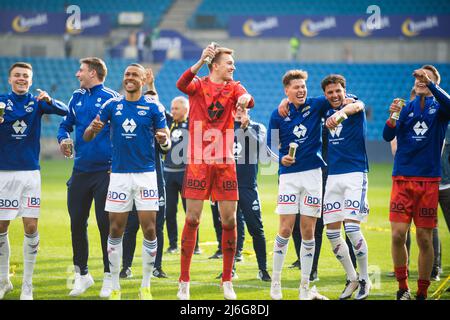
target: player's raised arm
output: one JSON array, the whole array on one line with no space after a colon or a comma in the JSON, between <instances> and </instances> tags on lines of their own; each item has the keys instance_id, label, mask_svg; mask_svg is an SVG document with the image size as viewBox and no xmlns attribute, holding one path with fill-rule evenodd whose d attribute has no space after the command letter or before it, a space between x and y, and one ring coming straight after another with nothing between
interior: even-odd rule
<instances>
[{"instance_id":1,"label":"player's raised arm","mask_svg":"<svg viewBox=\"0 0 450 320\"><path fill-rule=\"evenodd\" d=\"M345 107L344 107L340 110L331 116L327 118L326 122L326 126L328 129L332 129L336 128L339 124L340 123L338 119L342 119L342 118L346 119L347 117L355 114L364 110L364 105L361 101L357 101L352 98L345 98L344 103Z\"/></svg>"},{"instance_id":2,"label":"player's raised arm","mask_svg":"<svg viewBox=\"0 0 450 320\"><path fill-rule=\"evenodd\" d=\"M147 95L151 96L156 99L159 99L155 84L155 80L153 72L151 68L148 68L147 67L145 76L146 78L147 92L146 90L145 95Z\"/></svg>"},{"instance_id":3,"label":"player's raised arm","mask_svg":"<svg viewBox=\"0 0 450 320\"><path fill-rule=\"evenodd\" d=\"M289 112L289 101L287 98L283 98L280 102L279 106L278 107L278 114L282 117L284 118L288 116Z\"/></svg>"},{"instance_id":4,"label":"player's raised arm","mask_svg":"<svg viewBox=\"0 0 450 320\"><path fill-rule=\"evenodd\" d=\"M362 112L364 109L364 104L363 102L358 100L356 101L354 101L354 99L349 98L355 102L352 102L347 104L344 102L345 107L341 110L346 113L347 116L350 116L359 112Z\"/></svg>"},{"instance_id":5,"label":"player's raised arm","mask_svg":"<svg viewBox=\"0 0 450 320\"><path fill-rule=\"evenodd\" d=\"M37 97L36 98L39 102L39 106L41 109L43 113L50 114L55 114L63 116L66 116L68 112L68 108L67 105L60 101L52 98L50 96L47 92L40 89L36 89L39 93Z\"/></svg>"},{"instance_id":6,"label":"player's raised arm","mask_svg":"<svg viewBox=\"0 0 450 320\"><path fill-rule=\"evenodd\" d=\"M208 59L213 59L215 55L215 50L214 46L210 45L204 49L200 58L196 63L184 72L177 82L176 85L179 90L188 95L193 95L196 89L196 86L193 80L198 72Z\"/></svg>"},{"instance_id":7,"label":"player's raised arm","mask_svg":"<svg viewBox=\"0 0 450 320\"><path fill-rule=\"evenodd\" d=\"M440 80L440 76L436 78L436 83L432 81L427 73L424 68L413 71L413 76L421 83L425 84L442 107L442 111L449 115L450 115L450 98L449 94L439 87Z\"/></svg>"},{"instance_id":8,"label":"player's raised arm","mask_svg":"<svg viewBox=\"0 0 450 320\"><path fill-rule=\"evenodd\" d=\"M398 99L394 99L392 103L389 108L389 113L390 115L385 124L383 132L383 139L388 142L392 141L395 137L396 133L396 124L397 120L393 119L391 115L396 112L400 112L402 108L398 103Z\"/></svg>"}]
</instances>

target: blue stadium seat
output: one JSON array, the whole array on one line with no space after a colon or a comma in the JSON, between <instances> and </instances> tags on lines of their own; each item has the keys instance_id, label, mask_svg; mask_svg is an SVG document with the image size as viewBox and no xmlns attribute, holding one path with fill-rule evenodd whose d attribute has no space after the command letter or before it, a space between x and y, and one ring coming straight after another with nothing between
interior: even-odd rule
<instances>
[{"instance_id":1,"label":"blue stadium seat","mask_svg":"<svg viewBox=\"0 0 450 320\"><path fill-rule=\"evenodd\" d=\"M311 15L338 14L360 14L366 11L368 6L374 4L374 0L360 0L356 1L334 0L325 1L319 0L285 0L281 1L265 0L229 0L225 1L207 0L203 0L187 23L190 28L227 28L229 17L235 15ZM383 14L446 14L450 13L450 2L447 0L434 0L430 1L414 0L396 1L398 0L380 0L375 3L380 6ZM209 23L199 23L197 19L205 16L212 16L214 19Z\"/></svg>"},{"instance_id":2,"label":"blue stadium seat","mask_svg":"<svg viewBox=\"0 0 450 320\"><path fill-rule=\"evenodd\" d=\"M125 1L119 0L104 0L100 1L84 0L77 0L72 3L80 7L82 13L103 13L112 15L111 22L116 22L118 13L125 11L131 11L144 12L145 18L144 20L147 27L153 28L158 26L165 12L169 9L173 2L173 0L147 0L144 2L140 0L129 0ZM14 1L8 0L0 0L0 7L4 10L24 11L27 12L31 11L58 12L65 12L65 7L68 4L73 4L69 1L63 0L39 0L41 1L31 0Z\"/></svg>"}]
</instances>

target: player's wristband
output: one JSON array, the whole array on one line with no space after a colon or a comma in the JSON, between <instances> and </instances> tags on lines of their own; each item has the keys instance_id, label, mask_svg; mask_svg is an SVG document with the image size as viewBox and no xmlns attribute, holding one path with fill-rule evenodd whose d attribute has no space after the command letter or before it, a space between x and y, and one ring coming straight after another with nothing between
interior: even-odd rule
<instances>
[{"instance_id":1,"label":"player's wristband","mask_svg":"<svg viewBox=\"0 0 450 320\"><path fill-rule=\"evenodd\" d=\"M389 118L386 122L386 124L389 128L393 128L392 129L396 127L396 125L392 125L390 121L390 120Z\"/></svg>"},{"instance_id":2,"label":"player's wristband","mask_svg":"<svg viewBox=\"0 0 450 320\"><path fill-rule=\"evenodd\" d=\"M167 139L165 144L160 144L161 149L164 151L168 151L171 147L171 140L169 139Z\"/></svg>"}]
</instances>

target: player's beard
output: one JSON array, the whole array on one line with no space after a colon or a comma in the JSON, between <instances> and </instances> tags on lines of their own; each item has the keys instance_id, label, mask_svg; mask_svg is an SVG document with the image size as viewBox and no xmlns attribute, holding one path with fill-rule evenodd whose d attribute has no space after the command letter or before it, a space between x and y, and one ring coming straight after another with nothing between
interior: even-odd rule
<instances>
[{"instance_id":1,"label":"player's beard","mask_svg":"<svg viewBox=\"0 0 450 320\"><path fill-rule=\"evenodd\" d=\"M126 92L130 94L134 94L138 92L139 90L139 89L137 86L135 89L131 90L125 89Z\"/></svg>"},{"instance_id":2,"label":"player's beard","mask_svg":"<svg viewBox=\"0 0 450 320\"><path fill-rule=\"evenodd\" d=\"M137 84L133 82L131 82L133 85L133 89L129 89L128 90L127 85L128 84L124 83L124 89L127 93L132 94L134 94L140 91L141 89L141 87Z\"/></svg>"}]
</instances>

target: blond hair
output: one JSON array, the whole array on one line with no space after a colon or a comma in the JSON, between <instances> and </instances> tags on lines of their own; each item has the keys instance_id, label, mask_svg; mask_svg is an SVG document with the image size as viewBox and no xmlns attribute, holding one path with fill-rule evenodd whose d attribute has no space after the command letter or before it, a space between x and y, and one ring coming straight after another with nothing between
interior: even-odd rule
<instances>
[{"instance_id":1,"label":"blond hair","mask_svg":"<svg viewBox=\"0 0 450 320\"><path fill-rule=\"evenodd\" d=\"M294 70L290 70L285 73L282 79L282 80L284 87L287 87L290 83L293 80L298 79L305 80L305 82L308 78L308 74L307 72L303 70L296 69Z\"/></svg>"}]
</instances>

